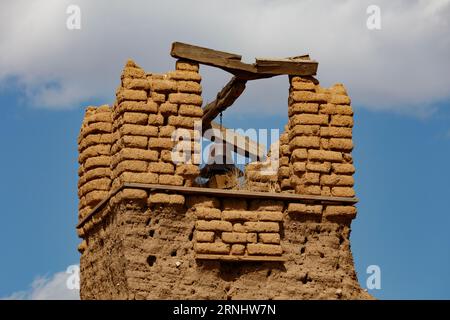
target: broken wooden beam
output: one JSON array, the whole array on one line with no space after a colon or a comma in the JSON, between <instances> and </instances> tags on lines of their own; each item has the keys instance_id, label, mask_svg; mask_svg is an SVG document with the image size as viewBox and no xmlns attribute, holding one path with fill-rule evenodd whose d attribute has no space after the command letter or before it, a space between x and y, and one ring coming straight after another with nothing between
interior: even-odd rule
<instances>
[{"instance_id":1,"label":"broken wooden beam","mask_svg":"<svg viewBox=\"0 0 450 320\"><path fill-rule=\"evenodd\" d=\"M270 58L256 58L256 68L258 73L271 74L277 75L282 74L302 76L309 76L317 74L318 62L310 60L305 58L310 56L302 56L298 58L288 58L284 59Z\"/></svg>"},{"instance_id":2,"label":"broken wooden beam","mask_svg":"<svg viewBox=\"0 0 450 320\"><path fill-rule=\"evenodd\" d=\"M171 56L177 58L185 59L211 66L220 68L237 76L242 79L250 80L270 77L284 74L289 75L308 76L315 75L317 71L318 63L309 59L307 55L282 59L274 58L275 59L262 58L256 59L256 63L252 64L245 63L241 61L242 57L241 55L211 49L179 42L173 42L171 50Z\"/></svg>"},{"instance_id":3,"label":"broken wooden beam","mask_svg":"<svg viewBox=\"0 0 450 320\"><path fill-rule=\"evenodd\" d=\"M243 77L246 74L256 74L257 72L255 65L243 63L240 55L215 50L179 42L172 43L171 54L172 57L186 59L198 62L199 63L220 68L231 73L236 74L242 73Z\"/></svg>"}]
</instances>

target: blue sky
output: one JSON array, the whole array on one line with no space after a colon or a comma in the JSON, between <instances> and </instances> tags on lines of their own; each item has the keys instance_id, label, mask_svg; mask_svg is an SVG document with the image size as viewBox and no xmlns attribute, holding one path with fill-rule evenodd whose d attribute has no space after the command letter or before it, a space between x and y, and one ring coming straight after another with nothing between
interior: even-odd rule
<instances>
[{"instance_id":1,"label":"blue sky","mask_svg":"<svg viewBox=\"0 0 450 320\"><path fill-rule=\"evenodd\" d=\"M152 20L137 19L146 12L138 0L124 12L120 6L98 1L95 5L78 0L84 18L82 30L69 33L65 29L65 2L41 2L33 7L22 1L0 5L0 126L2 154L0 161L3 182L0 186L2 205L0 233L0 298L28 290L37 277L51 279L70 265L78 263L77 238L74 227L77 219L77 156L76 141L85 105L111 103L121 70L127 58L132 57L148 71L162 72L173 68L173 59L168 55L170 42L177 40L243 53L246 58L262 55L286 56L309 51L319 62L319 79L326 87L335 81L344 82L352 98L355 115L354 140L355 144L356 192L360 200L351 238L355 262L361 285L365 286L367 265L377 264L382 268L382 289L370 291L378 298L445 298L450 299L450 213L448 208L450 149L450 40L448 24L450 13L449 1L400 1L393 5L386 1L379 1L384 19L383 29L374 34L365 29L365 5L349 1L336 5L328 1L276 3L256 0L245 4L235 17L216 17L216 27L207 29L199 22L180 29L181 22L166 25L164 21L200 21L201 14L194 8L183 8L181 2L177 11L162 3L154 3ZM283 128L287 118L287 79L280 77L249 85L244 95L224 116L225 125L236 128ZM202 67L205 100L211 100L228 78L224 72ZM300 19L281 19L282 14L296 9L300 18L322 21L312 37L292 30L303 30ZM239 24L243 15L260 28ZM212 12L230 9L215 3L208 9ZM118 16L124 23L119 27L108 23ZM117 48L117 36L127 44ZM302 15L301 6L307 6L309 15ZM268 19L266 25L258 24L262 16ZM352 42L343 41L342 34L348 34ZM333 9L326 13L322 8L327 5ZM152 40L143 41L146 31ZM315 41L321 37L328 41Z\"/></svg>"}]
</instances>

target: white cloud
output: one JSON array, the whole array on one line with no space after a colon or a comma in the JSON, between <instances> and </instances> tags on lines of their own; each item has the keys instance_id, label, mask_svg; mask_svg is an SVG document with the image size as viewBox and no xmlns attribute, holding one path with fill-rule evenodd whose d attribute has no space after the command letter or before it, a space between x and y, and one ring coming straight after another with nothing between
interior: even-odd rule
<instances>
[{"instance_id":1,"label":"white cloud","mask_svg":"<svg viewBox=\"0 0 450 320\"><path fill-rule=\"evenodd\" d=\"M128 58L132 58L149 72L162 72L173 68L174 61L169 55L171 41L182 41L243 54L247 61L257 56L289 56L308 53L319 62L318 78L325 86L340 81L346 85L355 105L361 105L376 110L389 110L417 114L432 113L435 103L450 98L450 32L450 0L379 1L334 1L330 0L280 1L261 0L239 1L132 1L124 2L103 0L93 1L81 0L75 1L42 0L33 2L25 1L1 2L0 10L0 86L13 77L21 87L29 104L51 108L74 107L93 99L112 103L122 66ZM250 112L256 109L266 113L280 113L286 111L278 106L285 103L287 94L287 79L265 79L248 85L248 90L240 100L241 112ZM210 100L229 77L224 72L203 68L205 99ZM66 9L69 4L79 4L82 15L82 30L66 30ZM371 3L381 7L382 30L371 31L366 28L366 9Z\"/></svg>"},{"instance_id":2,"label":"white cloud","mask_svg":"<svg viewBox=\"0 0 450 320\"><path fill-rule=\"evenodd\" d=\"M7 297L1 298L8 300L79 300L79 290L75 289L68 289L67 282L71 274L64 271L62 272L58 272L49 277L45 276L38 276L32 283L29 289L25 291L21 291L13 293Z\"/></svg>"}]
</instances>

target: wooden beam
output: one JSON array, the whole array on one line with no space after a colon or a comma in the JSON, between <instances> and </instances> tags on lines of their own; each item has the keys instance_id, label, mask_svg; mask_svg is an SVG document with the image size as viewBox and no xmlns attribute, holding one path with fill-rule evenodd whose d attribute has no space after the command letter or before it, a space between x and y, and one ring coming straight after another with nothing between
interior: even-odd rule
<instances>
[{"instance_id":1,"label":"wooden beam","mask_svg":"<svg viewBox=\"0 0 450 320\"><path fill-rule=\"evenodd\" d=\"M171 56L177 58L186 59L207 65L220 68L237 76L242 79L251 80L265 78L285 74L290 75L307 76L316 75L318 63L309 59L308 55L293 57L282 59L274 58L276 59L260 58L256 59L256 63L252 64L245 63L241 61L242 57L241 55L211 49L179 42L173 42L171 49Z\"/></svg>"},{"instance_id":2,"label":"wooden beam","mask_svg":"<svg viewBox=\"0 0 450 320\"><path fill-rule=\"evenodd\" d=\"M194 259L201 260L214 260L236 262L245 261L272 262L283 262L287 261L287 258L280 256L243 256L231 255L209 254L196 254Z\"/></svg>"},{"instance_id":3,"label":"wooden beam","mask_svg":"<svg viewBox=\"0 0 450 320\"><path fill-rule=\"evenodd\" d=\"M220 130L221 136L214 135L215 138L226 143L233 151L245 157L248 157L255 161L260 161L265 158L266 148L265 144L260 144L246 136L240 134L235 131L222 126L215 122L211 122L211 128L216 130Z\"/></svg>"},{"instance_id":4,"label":"wooden beam","mask_svg":"<svg viewBox=\"0 0 450 320\"><path fill-rule=\"evenodd\" d=\"M264 58L256 58L256 68L258 73L271 74L276 74L274 75L282 74L302 76L309 76L317 74L318 62L310 60L305 60L310 56L301 56L299 57L282 59Z\"/></svg>"},{"instance_id":5,"label":"wooden beam","mask_svg":"<svg viewBox=\"0 0 450 320\"><path fill-rule=\"evenodd\" d=\"M245 88L247 81L234 76L217 95L216 100L206 105L203 109L202 126L204 132L211 127L210 125L211 121L227 108L232 105L237 98L241 95Z\"/></svg>"},{"instance_id":6,"label":"wooden beam","mask_svg":"<svg viewBox=\"0 0 450 320\"><path fill-rule=\"evenodd\" d=\"M241 62L241 56L236 54L225 52L179 42L173 42L170 55L176 58L182 58L198 62L207 65L221 68L234 74L242 73L243 75L257 73L256 67L254 65Z\"/></svg>"},{"instance_id":7,"label":"wooden beam","mask_svg":"<svg viewBox=\"0 0 450 320\"><path fill-rule=\"evenodd\" d=\"M263 192L258 192L242 190L233 190L193 187L176 186L155 184L129 183L124 183L112 192L87 215L77 226L77 228L81 228L84 224L94 217L101 207L105 205L113 195L125 188L130 188L148 190L154 191L157 190L178 192L182 194L217 196L236 198L268 199L277 200L297 202L314 202L330 204L338 204L351 205L357 203L358 199L354 197L336 197L312 195L308 195L285 193Z\"/></svg>"}]
</instances>

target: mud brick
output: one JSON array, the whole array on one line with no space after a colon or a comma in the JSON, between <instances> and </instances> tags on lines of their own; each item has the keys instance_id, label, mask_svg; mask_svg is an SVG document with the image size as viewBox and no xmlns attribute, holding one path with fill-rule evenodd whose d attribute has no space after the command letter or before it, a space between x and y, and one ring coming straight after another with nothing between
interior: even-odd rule
<instances>
[{"instance_id":1,"label":"mud brick","mask_svg":"<svg viewBox=\"0 0 450 320\"><path fill-rule=\"evenodd\" d=\"M222 235L222 241L226 243L247 243L247 233L227 232L223 232Z\"/></svg>"},{"instance_id":2,"label":"mud brick","mask_svg":"<svg viewBox=\"0 0 450 320\"><path fill-rule=\"evenodd\" d=\"M330 205L325 208L324 212L324 216L348 216L354 218L356 215L357 211L355 207L353 206L330 206Z\"/></svg>"},{"instance_id":3,"label":"mud brick","mask_svg":"<svg viewBox=\"0 0 450 320\"><path fill-rule=\"evenodd\" d=\"M83 163L86 159L105 155L109 155L110 153L111 146L108 144L104 144L100 145L94 145L85 149L82 153L81 152L78 159L79 163Z\"/></svg>"},{"instance_id":4,"label":"mud brick","mask_svg":"<svg viewBox=\"0 0 450 320\"><path fill-rule=\"evenodd\" d=\"M100 112L102 113L97 113L90 115L86 116L83 121L85 123L89 125L90 124L98 122L112 122L112 117L111 112Z\"/></svg>"},{"instance_id":5,"label":"mud brick","mask_svg":"<svg viewBox=\"0 0 450 320\"><path fill-rule=\"evenodd\" d=\"M124 78L122 82L123 87L127 89L145 90L149 90L150 88L150 81L146 79L142 79Z\"/></svg>"},{"instance_id":6,"label":"mud brick","mask_svg":"<svg viewBox=\"0 0 450 320\"><path fill-rule=\"evenodd\" d=\"M176 61L176 70L183 70L199 72L199 65L198 63L186 60L181 59Z\"/></svg>"},{"instance_id":7,"label":"mud brick","mask_svg":"<svg viewBox=\"0 0 450 320\"><path fill-rule=\"evenodd\" d=\"M170 94L169 95L169 102L179 104L187 104L201 106L202 104L202 98L201 96L196 94L182 93L172 93Z\"/></svg>"},{"instance_id":8,"label":"mud brick","mask_svg":"<svg viewBox=\"0 0 450 320\"><path fill-rule=\"evenodd\" d=\"M178 106L175 104L167 102L163 103L162 103L159 108L159 112L164 115L176 115L178 112Z\"/></svg>"},{"instance_id":9,"label":"mud brick","mask_svg":"<svg viewBox=\"0 0 450 320\"><path fill-rule=\"evenodd\" d=\"M163 126L159 128L159 137L172 137L172 135L176 129L174 126L168 125L167 126Z\"/></svg>"},{"instance_id":10,"label":"mud brick","mask_svg":"<svg viewBox=\"0 0 450 320\"><path fill-rule=\"evenodd\" d=\"M220 220L221 218L221 210L214 208L201 207L197 207L195 210L196 217L199 219L208 220Z\"/></svg>"},{"instance_id":11,"label":"mud brick","mask_svg":"<svg viewBox=\"0 0 450 320\"><path fill-rule=\"evenodd\" d=\"M141 90L124 89L119 91L117 95L117 99L119 103L123 101L131 100L132 101L147 101L147 95L146 91L142 90Z\"/></svg>"},{"instance_id":12,"label":"mud brick","mask_svg":"<svg viewBox=\"0 0 450 320\"><path fill-rule=\"evenodd\" d=\"M164 103L166 101L166 97L164 93L160 93L153 91L152 91L150 95L150 97L151 101L152 101L159 104L162 103Z\"/></svg>"},{"instance_id":13,"label":"mud brick","mask_svg":"<svg viewBox=\"0 0 450 320\"><path fill-rule=\"evenodd\" d=\"M121 78L145 78L145 71L139 67L133 66L129 66L125 67L122 73Z\"/></svg>"},{"instance_id":14,"label":"mud brick","mask_svg":"<svg viewBox=\"0 0 450 320\"><path fill-rule=\"evenodd\" d=\"M169 185L182 186L184 182L184 181L183 177L176 175L160 175L159 178L159 184Z\"/></svg>"},{"instance_id":15,"label":"mud brick","mask_svg":"<svg viewBox=\"0 0 450 320\"><path fill-rule=\"evenodd\" d=\"M159 149L163 149L172 150L174 146L174 140L173 142L171 138L155 138L151 137L149 140L149 148Z\"/></svg>"},{"instance_id":16,"label":"mud brick","mask_svg":"<svg viewBox=\"0 0 450 320\"><path fill-rule=\"evenodd\" d=\"M86 127L86 129L82 130L81 135L79 139L80 142L82 138L83 138L91 134L102 133L111 133L112 131L112 124L109 122L95 122L97 123L93 123Z\"/></svg>"},{"instance_id":17,"label":"mud brick","mask_svg":"<svg viewBox=\"0 0 450 320\"><path fill-rule=\"evenodd\" d=\"M164 124L164 119L163 115L159 114L149 114L148 119L148 123L149 125L160 126Z\"/></svg>"},{"instance_id":18,"label":"mud brick","mask_svg":"<svg viewBox=\"0 0 450 320\"><path fill-rule=\"evenodd\" d=\"M258 220L261 221L277 221L281 222L283 219L283 214L282 212L272 211L259 211L258 213L257 211Z\"/></svg>"},{"instance_id":19,"label":"mud brick","mask_svg":"<svg viewBox=\"0 0 450 320\"><path fill-rule=\"evenodd\" d=\"M355 196L355 192L353 188L351 187L333 187L331 190L331 192L333 196L342 197L353 197Z\"/></svg>"},{"instance_id":20,"label":"mud brick","mask_svg":"<svg viewBox=\"0 0 450 320\"><path fill-rule=\"evenodd\" d=\"M178 70L170 72L168 74L169 79L179 80L194 81L200 82L201 81L201 77L199 73L192 71L181 70Z\"/></svg>"},{"instance_id":21,"label":"mud brick","mask_svg":"<svg viewBox=\"0 0 450 320\"><path fill-rule=\"evenodd\" d=\"M346 175L339 175L334 174L330 175L322 175L320 179L320 181L321 185L336 186L353 186L354 184L354 180L352 176Z\"/></svg>"},{"instance_id":22,"label":"mud brick","mask_svg":"<svg viewBox=\"0 0 450 320\"><path fill-rule=\"evenodd\" d=\"M135 189L126 188L119 191L116 195L116 199L121 200L146 200L148 196L146 191L145 190Z\"/></svg>"},{"instance_id":23,"label":"mud brick","mask_svg":"<svg viewBox=\"0 0 450 320\"><path fill-rule=\"evenodd\" d=\"M277 233L259 233L258 236L259 242L273 244L279 244L280 242L280 235Z\"/></svg>"},{"instance_id":24,"label":"mud brick","mask_svg":"<svg viewBox=\"0 0 450 320\"><path fill-rule=\"evenodd\" d=\"M330 125L332 126L345 127L353 127L353 117L351 116L337 115L333 115L331 119Z\"/></svg>"},{"instance_id":25,"label":"mud brick","mask_svg":"<svg viewBox=\"0 0 450 320\"><path fill-rule=\"evenodd\" d=\"M198 117L202 117L203 115L203 111L201 107L194 105L181 104L179 110L179 114L183 116Z\"/></svg>"},{"instance_id":26,"label":"mud brick","mask_svg":"<svg viewBox=\"0 0 450 320\"><path fill-rule=\"evenodd\" d=\"M158 173L163 173L170 174L174 173L174 168L173 164L169 163L159 162L148 163L148 171Z\"/></svg>"},{"instance_id":27,"label":"mud brick","mask_svg":"<svg viewBox=\"0 0 450 320\"><path fill-rule=\"evenodd\" d=\"M288 206L287 212L289 213L302 214L318 214L318 215L322 214L322 209L323 209L322 205L309 205L298 203L290 203Z\"/></svg>"},{"instance_id":28,"label":"mud brick","mask_svg":"<svg viewBox=\"0 0 450 320\"><path fill-rule=\"evenodd\" d=\"M323 137L327 137L346 138L351 138L352 136L352 130L351 128L339 127L321 127L320 131L320 135Z\"/></svg>"},{"instance_id":29,"label":"mud brick","mask_svg":"<svg viewBox=\"0 0 450 320\"><path fill-rule=\"evenodd\" d=\"M294 90L305 91L312 91L316 88L315 87L314 83L310 82L305 82L295 81L297 82L292 82L291 85Z\"/></svg>"},{"instance_id":30,"label":"mud brick","mask_svg":"<svg viewBox=\"0 0 450 320\"><path fill-rule=\"evenodd\" d=\"M214 243L195 243L194 245L194 249L196 253L213 254L229 254L230 250L230 245L218 242Z\"/></svg>"},{"instance_id":31,"label":"mud brick","mask_svg":"<svg viewBox=\"0 0 450 320\"><path fill-rule=\"evenodd\" d=\"M214 242L215 234L214 232L206 231L196 231L195 234L195 240L198 242Z\"/></svg>"},{"instance_id":32,"label":"mud brick","mask_svg":"<svg viewBox=\"0 0 450 320\"><path fill-rule=\"evenodd\" d=\"M148 165L146 161L138 160L124 160L126 161L121 161L116 167L114 171L115 175L119 175L124 172L146 172L147 170Z\"/></svg>"},{"instance_id":33,"label":"mud brick","mask_svg":"<svg viewBox=\"0 0 450 320\"><path fill-rule=\"evenodd\" d=\"M280 245L266 244L261 244L259 243L253 244L248 243L250 244L247 244L247 250L249 255L281 255L283 251L281 246Z\"/></svg>"},{"instance_id":34,"label":"mud brick","mask_svg":"<svg viewBox=\"0 0 450 320\"><path fill-rule=\"evenodd\" d=\"M279 232L279 224L275 222L245 222L244 225L247 231L250 232Z\"/></svg>"},{"instance_id":35,"label":"mud brick","mask_svg":"<svg viewBox=\"0 0 450 320\"><path fill-rule=\"evenodd\" d=\"M188 93L192 93L201 94L202 90L201 86L198 82L194 81L178 81L177 84L177 88L179 92Z\"/></svg>"},{"instance_id":36,"label":"mud brick","mask_svg":"<svg viewBox=\"0 0 450 320\"><path fill-rule=\"evenodd\" d=\"M182 195L174 194L168 195L170 194L160 193L153 193L149 196L148 200L148 204L150 205L155 204L165 204L180 205L184 205L185 201L185 197Z\"/></svg>"},{"instance_id":37,"label":"mud brick","mask_svg":"<svg viewBox=\"0 0 450 320\"><path fill-rule=\"evenodd\" d=\"M258 215L257 213L252 211L228 210L224 210L222 213L222 219L224 220L231 221L235 220L252 221L258 221Z\"/></svg>"},{"instance_id":38,"label":"mud brick","mask_svg":"<svg viewBox=\"0 0 450 320\"><path fill-rule=\"evenodd\" d=\"M306 163L304 162L295 162L294 164L293 162L292 168L294 173L298 173L305 172L306 170ZM288 177L291 175L289 174L287 177Z\"/></svg>"},{"instance_id":39,"label":"mud brick","mask_svg":"<svg viewBox=\"0 0 450 320\"><path fill-rule=\"evenodd\" d=\"M121 114L124 112L133 112L152 113L156 113L158 108L157 109L157 104L153 101L149 100L151 101L124 101L120 103L117 109L117 114Z\"/></svg>"},{"instance_id":40,"label":"mud brick","mask_svg":"<svg viewBox=\"0 0 450 320\"><path fill-rule=\"evenodd\" d=\"M88 170L99 167L108 167L110 166L111 158L110 156L100 156L96 157L88 158L84 164L84 169L87 170Z\"/></svg>"},{"instance_id":41,"label":"mud brick","mask_svg":"<svg viewBox=\"0 0 450 320\"><path fill-rule=\"evenodd\" d=\"M306 91L294 91L290 93L290 98L295 102L315 102L322 103L327 102L328 96L325 94Z\"/></svg>"},{"instance_id":42,"label":"mud brick","mask_svg":"<svg viewBox=\"0 0 450 320\"><path fill-rule=\"evenodd\" d=\"M348 105L351 103L351 99L346 95L340 94L332 94L331 96L330 94L329 102L334 104L341 105Z\"/></svg>"},{"instance_id":43,"label":"mud brick","mask_svg":"<svg viewBox=\"0 0 450 320\"><path fill-rule=\"evenodd\" d=\"M153 78L150 82L150 88L152 91L161 92L165 92L176 91L177 86L177 82L172 80L154 79Z\"/></svg>"},{"instance_id":44,"label":"mud brick","mask_svg":"<svg viewBox=\"0 0 450 320\"><path fill-rule=\"evenodd\" d=\"M306 164L306 168L308 171L324 173L329 173L331 169L331 164L330 162L318 163L309 162Z\"/></svg>"},{"instance_id":45,"label":"mud brick","mask_svg":"<svg viewBox=\"0 0 450 320\"><path fill-rule=\"evenodd\" d=\"M294 125L289 131L289 138L292 139L297 136L319 136L320 132L320 126L318 125Z\"/></svg>"},{"instance_id":46,"label":"mud brick","mask_svg":"<svg viewBox=\"0 0 450 320\"><path fill-rule=\"evenodd\" d=\"M297 114L290 117L290 122L291 126L300 125L327 125L328 123L328 116L326 115L305 114Z\"/></svg>"},{"instance_id":47,"label":"mud brick","mask_svg":"<svg viewBox=\"0 0 450 320\"><path fill-rule=\"evenodd\" d=\"M307 149L294 149L292 153L291 159L294 161L304 160L308 158L308 153Z\"/></svg>"},{"instance_id":48,"label":"mud brick","mask_svg":"<svg viewBox=\"0 0 450 320\"><path fill-rule=\"evenodd\" d=\"M333 150L351 151L353 148L353 143L351 139L331 138L329 141L329 148Z\"/></svg>"},{"instance_id":49,"label":"mud brick","mask_svg":"<svg viewBox=\"0 0 450 320\"><path fill-rule=\"evenodd\" d=\"M177 116L169 116L168 120L168 124L177 127L190 128L194 128L195 122L197 121L201 121L200 118L193 117Z\"/></svg>"},{"instance_id":50,"label":"mud brick","mask_svg":"<svg viewBox=\"0 0 450 320\"><path fill-rule=\"evenodd\" d=\"M129 135L139 136L156 137L158 134L158 127L154 126L137 125L133 124L123 124L119 129L119 131L122 136Z\"/></svg>"},{"instance_id":51,"label":"mud brick","mask_svg":"<svg viewBox=\"0 0 450 320\"><path fill-rule=\"evenodd\" d=\"M222 231L231 232L233 228L231 223L227 221L213 220L209 221L200 220L196 221L196 229L198 230L213 231Z\"/></svg>"},{"instance_id":52,"label":"mud brick","mask_svg":"<svg viewBox=\"0 0 450 320\"><path fill-rule=\"evenodd\" d=\"M329 161L333 162L334 161L342 161L342 154L339 152L334 151L316 150L308 150L308 157L310 160Z\"/></svg>"},{"instance_id":53,"label":"mud brick","mask_svg":"<svg viewBox=\"0 0 450 320\"><path fill-rule=\"evenodd\" d=\"M119 179L120 179L122 183L128 182L133 183L137 183L154 184L158 183L158 175L154 173L144 172L137 173L135 172L124 172L120 175Z\"/></svg>"},{"instance_id":54,"label":"mud brick","mask_svg":"<svg viewBox=\"0 0 450 320\"><path fill-rule=\"evenodd\" d=\"M332 169L334 173L341 174L353 174L355 171L353 164L341 164L335 163L333 164L332 165Z\"/></svg>"},{"instance_id":55,"label":"mud brick","mask_svg":"<svg viewBox=\"0 0 450 320\"><path fill-rule=\"evenodd\" d=\"M239 244L233 244L231 247L231 255L244 255L245 253L245 245Z\"/></svg>"},{"instance_id":56,"label":"mud brick","mask_svg":"<svg viewBox=\"0 0 450 320\"><path fill-rule=\"evenodd\" d=\"M320 146L320 139L319 137L311 136L297 136L290 141L290 149L293 150L297 148L319 148Z\"/></svg>"},{"instance_id":57,"label":"mud brick","mask_svg":"<svg viewBox=\"0 0 450 320\"><path fill-rule=\"evenodd\" d=\"M157 161L159 157L159 153L156 151L152 150L148 150L136 148L124 148L120 150L119 155L119 161L130 160L138 160L153 161Z\"/></svg>"}]
</instances>

